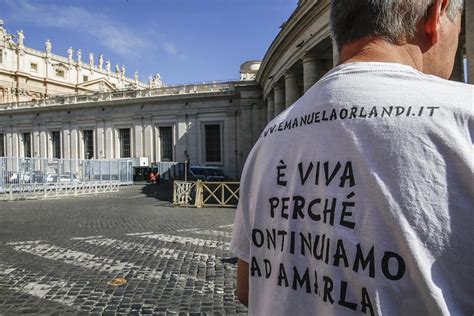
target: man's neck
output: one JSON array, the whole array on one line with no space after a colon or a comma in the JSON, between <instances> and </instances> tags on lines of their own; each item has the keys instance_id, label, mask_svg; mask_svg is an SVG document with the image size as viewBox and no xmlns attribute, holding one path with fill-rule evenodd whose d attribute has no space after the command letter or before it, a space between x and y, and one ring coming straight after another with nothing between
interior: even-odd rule
<instances>
[{"instance_id":1,"label":"man's neck","mask_svg":"<svg viewBox=\"0 0 474 316\"><path fill-rule=\"evenodd\" d=\"M340 64L343 64L355 62L377 62L396 63L410 66L420 71L423 71L423 63L422 54L419 48L416 46L408 44L398 45L381 40L365 39L356 42L344 45L340 53Z\"/></svg>"}]
</instances>

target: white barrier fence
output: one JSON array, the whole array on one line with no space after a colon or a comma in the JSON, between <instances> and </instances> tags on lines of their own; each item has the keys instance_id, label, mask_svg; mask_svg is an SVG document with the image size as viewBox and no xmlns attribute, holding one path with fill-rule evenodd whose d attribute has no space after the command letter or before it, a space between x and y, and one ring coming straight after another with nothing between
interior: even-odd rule
<instances>
[{"instance_id":1,"label":"white barrier fence","mask_svg":"<svg viewBox=\"0 0 474 316\"><path fill-rule=\"evenodd\" d=\"M0 200L10 200L33 199L48 199L72 196L91 195L102 193L118 192L120 184L118 181L100 181L96 182L90 182L50 183L11 184L8 184L0 187Z\"/></svg>"},{"instance_id":2,"label":"white barrier fence","mask_svg":"<svg viewBox=\"0 0 474 316\"><path fill-rule=\"evenodd\" d=\"M194 182L174 181L173 200L173 206L193 206L198 208L205 207L237 207L239 199L239 182L204 182L200 180Z\"/></svg>"},{"instance_id":3,"label":"white barrier fence","mask_svg":"<svg viewBox=\"0 0 474 316\"><path fill-rule=\"evenodd\" d=\"M33 198L42 199L84 195L118 191L120 185L133 185L133 162L129 159L101 160L58 159L40 158L6 157L0 157L0 200L13 200Z\"/></svg>"},{"instance_id":4,"label":"white barrier fence","mask_svg":"<svg viewBox=\"0 0 474 316\"><path fill-rule=\"evenodd\" d=\"M34 158L12 157L0 157L0 190L4 185L17 184L41 184L45 183L50 184L54 183L85 182L117 181L122 185L129 185L133 184L133 162L129 159L121 159L105 160L65 159Z\"/></svg>"}]
</instances>

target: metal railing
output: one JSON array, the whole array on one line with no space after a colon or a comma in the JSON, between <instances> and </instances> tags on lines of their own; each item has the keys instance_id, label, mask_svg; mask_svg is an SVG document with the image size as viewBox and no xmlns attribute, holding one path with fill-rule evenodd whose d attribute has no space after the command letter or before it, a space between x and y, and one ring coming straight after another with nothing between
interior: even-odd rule
<instances>
[{"instance_id":1,"label":"metal railing","mask_svg":"<svg viewBox=\"0 0 474 316\"><path fill-rule=\"evenodd\" d=\"M129 185L133 184L133 161L126 159L104 160L57 159L37 158L0 157L0 190L4 185L17 184L21 185L34 184L40 184L44 183L48 184L57 183L84 182L116 181L121 185Z\"/></svg>"},{"instance_id":2,"label":"metal railing","mask_svg":"<svg viewBox=\"0 0 474 316\"><path fill-rule=\"evenodd\" d=\"M207 207L237 207L239 199L239 182L204 182L200 180L191 182L177 181L174 182L173 198L173 206L193 206L198 208Z\"/></svg>"},{"instance_id":3,"label":"metal railing","mask_svg":"<svg viewBox=\"0 0 474 316\"><path fill-rule=\"evenodd\" d=\"M109 192L117 192L120 185L133 185L133 161L121 159L115 160L86 160L64 159L30 158L8 157L0 157L0 200L13 200L33 198L43 199L104 193Z\"/></svg>"},{"instance_id":4,"label":"metal railing","mask_svg":"<svg viewBox=\"0 0 474 316\"><path fill-rule=\"evenodd\" d=\"M158 162L152 164L152 169L155 169L159 172L161 180L182 179L184 178L185 171L185 167L184 163L176 162Z\"/></svg>"},{"instance_id":5,"label":"metal railing","mask_svg":"<svg viewBox=\"0 0 474 316\"><path fill-rule=\"evenodd\" d=\"M120 185L118 181L102 181L98 182L93 182L47 183L12 184L5 185L0 188L0 200L10 200L33 199L47 199L65 197L71 196L92 195L103 193L109 193L118 192Z\"/></svg>"}]
</instances>

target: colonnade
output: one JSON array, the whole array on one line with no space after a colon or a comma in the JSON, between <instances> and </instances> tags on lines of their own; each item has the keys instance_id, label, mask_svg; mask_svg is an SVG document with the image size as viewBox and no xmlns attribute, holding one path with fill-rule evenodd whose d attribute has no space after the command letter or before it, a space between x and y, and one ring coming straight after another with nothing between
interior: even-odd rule
<instances>
[{"instance_id":1,"label":"colonnade","mask_svg":"<svg viewBox=\"0 0 474 316\"><path fill-rule=\"evenodd\" d=\"M292 67L285 72L281 79L276 82L266 97L267 111L267 120L270 121L280 113L290 106L301 97L301 95L307 91L320 79L326 68L321 62L316 54L310 53L306 53L298 62L300 67ZM293 68L303 68L302 74Z\"/></svg>"}]
</instances>

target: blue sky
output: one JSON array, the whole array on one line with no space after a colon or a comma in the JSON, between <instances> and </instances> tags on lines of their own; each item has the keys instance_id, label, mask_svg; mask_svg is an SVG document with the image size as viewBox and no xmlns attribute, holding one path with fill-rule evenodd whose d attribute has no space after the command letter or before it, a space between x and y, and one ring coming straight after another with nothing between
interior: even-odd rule
<instances>
[{"instance_id":1,"label":"blue sky","mask_svg":"<svg viewBox=\"0 0 474 316\"><path fill-rule=\"evenodd\" d=\"M10 34L16 34L16 30L22 29L25 36L25 45L43 51L46 38L51 40L53 53L66 56L67 47L72 46L75 52L79 47L82 51L82 60L87 62L89 52L93 52L96 61L99 53L104 53L104 61L109 57L113 69L117 63L126 67L126 76L132 77L135 70L139 71L140 80L146 82L149 75L160 73L163 80L168 84L186 83L239 78L239 65L248 60L261 60L272 41L279 32L279 27L291 14L297 4L297 0L55 0L0 0L0 19L4 20L4 26Z\"/></svg>"}]
</instances>

